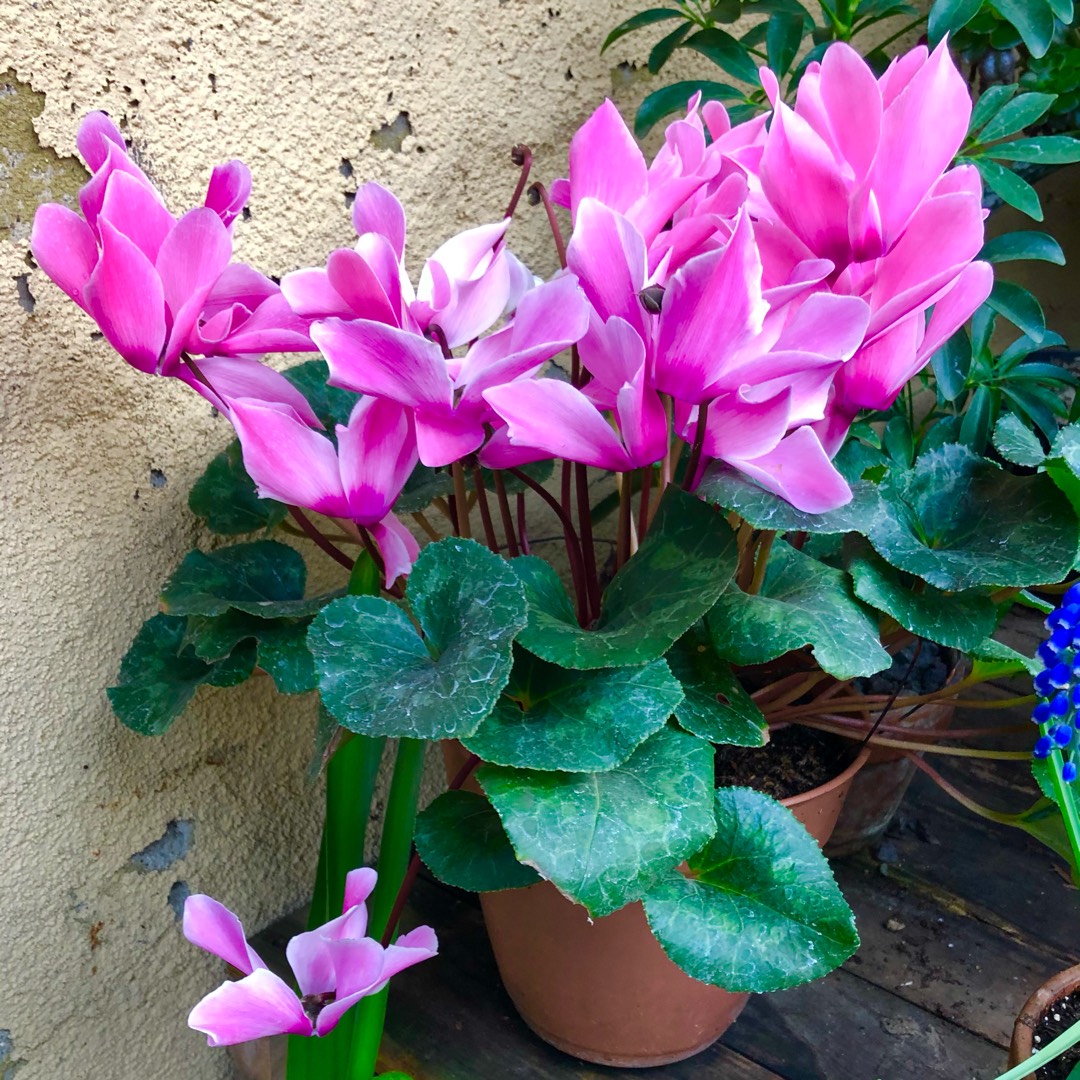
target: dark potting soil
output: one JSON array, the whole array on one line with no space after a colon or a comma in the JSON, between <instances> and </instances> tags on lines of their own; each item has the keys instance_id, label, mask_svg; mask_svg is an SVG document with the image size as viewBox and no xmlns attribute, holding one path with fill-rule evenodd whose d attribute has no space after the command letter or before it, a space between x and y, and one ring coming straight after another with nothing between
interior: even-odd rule
<instances>
[{"instance_id":1,"label":"dark potting soil","mask_svg":"<svg viewBox=\"0 0 1080 1080\"><path fill-rule=\"evenodd\" d=\"M717 786L742 786L754 788L779 800L800 794L830 781L842 772L852 760L855 743L835 735L799 725L792 725L772 731L770 743L761 748L717 746L715 762L715 778Z\"/></svg>"},{"instance_id":2,"label":"dark potting soil","mask_svg":"<svg viewBox=\"0 0 1080 1080\"><path fill-rule=\"evenodd\" d=\"M861 694L890 695L896 692L899 686L901 695L921 695L937 691L946 685L950 671L955 661L953 652L929 640L912 643L896 654L890 667L869 677L854 679L852 684Z\"/></svg>"},{"instance_id":3,"label":"dark potting soil","mask_svg":"<svg viewBox=\"0 0 1080 1080\"><path fill-rule=\"evenodd\" d=\"M1062 998L1052 1004L1042 1018L1034 1033L1033 1050L1037 1051L1045 1047L1055 1038L1080 1019L1080 994L1075 993ZM1067 1080L1071 1071L1080 1061L1080 1045L1071 1048L1049 1064L1039 1069L1036 1075L1038 1080Z\"/></svg>"}]
</instances>

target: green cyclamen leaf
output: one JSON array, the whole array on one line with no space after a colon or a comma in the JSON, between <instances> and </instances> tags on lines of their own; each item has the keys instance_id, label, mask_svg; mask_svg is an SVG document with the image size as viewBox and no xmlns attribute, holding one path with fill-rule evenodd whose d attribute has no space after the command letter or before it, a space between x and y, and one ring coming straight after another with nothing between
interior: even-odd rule
<instances>
[{"instance_id":1,"label":"green cyclamen leaf","mask_svg":"<svg viewBox=\"0 0 1080 1080\"><path fill-rule=\"evenodd\" d=\"M717 656L711 640L704 627L700 624L690 630L669 651L666 658L673 673L682 685L685 698L675 707L675 715L680 725L688 731L713 743L756 747L764 745L767 726L763 714L740 683L729 665Z\"/></svg>"},{"instance_id":2,"label":"green cyclamen leaf","mask_svg":"<svg viewBox=\"0 0 1080 1080\"><path fill-rule=\"evenodd\" d=\"M855 600L849 575L821 563L781 540L774 543L761 591L752 595L731 586L720 598L706 620L716 651L724 658L738 665L763 663L808 645L822 669L842 680L869 675L888 667L892 660L880 644L877 621Z\"/></svg>"},{"instance_id":3,"label":"green cyclamen leaf","mask_svg":"<svg viewBox=\"0 0 1080 1080\"><path fill-rule=\"evenodd\" d=\"M255 485L244 468L239 440L234 439L225 450L213 458L206 470L193 486L188 497L188 505L192 512L204 520L212 531L221 535L239 535L273 527L284 519L288 511L284 504L258 496Z\"/></svg>"},{"instance_id":4,"label":"green cyclamen leaf","mask_svg":"<svg viewBox=\"0 0 1080 1080\"><path fill-rule=\"evenodd\" d=\"M665 726L684 693L663 659L639 667L607 668L591 671L568 670L546 662L518 648L510 681L492 713L472 736L463 739L467 748L488 763L534 769L579 772L605 771L623 763L643 741Z\"/></svg>"},{"instance_id":5,"label":"green cyclamen leaf","mask_svg":"<svg viewBox=\"0 0 1080 1080\"><path fill-rule=\"evenodd\" d=\"M551 566L536 556L512 560L529 600L529 623L518 639L522 646L544 659L568 668L589 669L646 663L662 656L677 638L706 613L734 575L737 555L734 534L719 511L675 487L668 487L642 547L618 572L604 594L601 614L594 629L580 628L565 590Z\"/></svg>"},{"instance_id":6,"label":"green cyclamen leaf","mask_svg":"<svg viewBox=\"0 0 1080 1080\"><path fill-rule=\"evenodd\" d=\"M762 793L743 788L727 788L716 791L717 833L710 843L690 860L687 877L673 870L647 892L643 902L652 931L670 958L692 977L734 992L768 992L795 986L826 975L854 953L860 944L853 917L818 846L790 811Z\"/></svg>"},{"instance_id":7,"label":"green cyclamen leaf","mask_svg":"<svg viewBox=\"0 0 1080 1080\"><path fill-rule=\"evenodd\" d=\"M487 892L528 886L542 880L535 870L518 862L498 815L486 798L474 792L455 790L443 793L418 815L414 835L417 852L425 864L440 881L471 892Z\"/></svg>"},{"instance_id":8,"label":"green cyclamen leaf","mask_svg":"<svg viewBox=\"0 0 1080 1080\"><path fill-rule=\"evenodd\" d=\"M324 607L308 632L308 645L314 657L322 699L342 726L361 734L436 739L471 735L493 708L510 675L513 639L525 623L526 605L521 586L510 565L473 541L451 538L426 546L417 560L409 579L408 598L424 638L399 606L374 596L347 596Z\"/></svg>"},{"instance_id":9,"label":"green cyclamen leaf","mask_svg":"<svg viewBox=\"0 0 1080 1080\"><path fill-rule=\"evenodd\" d=\"M993 445L1002 458L1015 464L1028 467L1036 467L1044 461L1046 453L1040 440L1015 414L1009 413L1004 415L998 420L993 433Z\"/></svg>"},{"instance_id":10,"label":"green cyclamen leaf","mask_svg":"<svg viewBox=\"0 0 1080 1080\"><path fill-rule=\"evenodd\" d=\"M658 879L704 845L714 832L712 746L693 736L669 728L656 733L622 765L603 773L542 772L485 765L477 773L478 781L496 809L520 861L535 867L567 896L586 907L593 916L606 915L641 897Z\"/></svg>"},{"instance_id":11,"label":"green cyclamen leaf","mask_svg":"<svg viewBox=\"0 0 1080 1080\"><path fill-rule=\"evenodd\" d=\"M253 648L237 650L219 663L207 663L196 656L193 649L185 646L186 619L158 613L143 625L122 661L118 684L107 691L114 712L127 727L143 735L161 735L183 711L199 686L205 683L222 686L234 685L250 675L254 665L255 653Z\"/></svg>"}]
</instances>

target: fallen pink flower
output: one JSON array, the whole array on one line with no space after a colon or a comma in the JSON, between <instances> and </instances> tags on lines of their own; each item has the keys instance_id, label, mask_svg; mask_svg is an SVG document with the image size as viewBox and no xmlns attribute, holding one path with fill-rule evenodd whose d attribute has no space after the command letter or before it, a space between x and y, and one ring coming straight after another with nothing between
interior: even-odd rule
<instances>
[{"instance_id":1,"label":"fallen pink flower","mask_svg":"<svg viewBox=\"0 0 1080 1080\"><path fill-rule=\"evenodd\" d=\"M385 948L368 936L366 902L376 883L375 871L364 868L352 871L347 877L343 915L314 930L293 937L285 951L299 988L299 994L269 969L246 941L241 921L220 903L205 895L191 895L184 905L183 932L190 942L221 958L245 976L237 981L228 981L202 999L189 1013L189 1026L208 1035L209 1046L226 1046L277 1034L326 1036L333 1029L347 1010L363 998L378 993L395 974L437 954L437 941L431 927L418 927Z\"/></svg>"}]
</instances>

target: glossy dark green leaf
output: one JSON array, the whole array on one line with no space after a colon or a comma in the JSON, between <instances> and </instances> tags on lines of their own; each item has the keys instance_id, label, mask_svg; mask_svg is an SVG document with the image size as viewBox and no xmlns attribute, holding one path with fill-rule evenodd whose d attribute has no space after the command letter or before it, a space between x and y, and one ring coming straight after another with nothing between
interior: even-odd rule
<instances>
[{"instance_id":1,"label":"glossy dark green leaf","mask_svg":"<svg viewBox=\"0 0 1080 1080\"><path fill-rule=\"evenodd\" d=\"M693 736L668 728L651 737L625 764L603 773L542 772L485 765L478 770L477 779L499 814L519 860L534 867L571 899L584 905L594 917L608 914L637 899L664 874L702 847L714 833L712 746Z\"/></svg>"},{"instance_id":2,"label":"glossy dark green leaf","mask_svg":"<svg viewBox=\"0 0 1080 1080\"><path fill-rule=\"evenodd\" d=\"M315 414L332 435L335 425L346 425L353 408L360 399L359 393L328 385L329 369L325 360L320 358L306 361L283 370L284 376L304 395Z\"/></svg>"},{"instance_id":3,"label":"glossy dark green leaf","mask_svg":"<svg viewBox=\"0 0 1080 1080\"><path fill-rule=\"evenodd\" d=\"M218 685L233 685L249 675L254 663L254 649L239 651L234 659L214 665L201 660L190 647L185 646L186 619L158 613L143 625L122 661L117 685L108 689L108 696L117 717L130 729L144 735L161 735L183 711L200 684L213 682Z\"/></svg>"},{"instance_id":4,"label":"glossy dark green leaf","mask_svg":"<svg viewBox=\"0 0 1080 1080\"><path fill-rule=\"evenodd\" d=\"M677 639L706 613L734 575L737 559L735 536L721 513L675 486L668 487L644 542L632 558L622 567L604 593L601 614L594 629L580 628L565 590L551 565L533 556L512 560L529 599L529 623L518 639L522 646L544 659L567 668L589 669L645 663L660 658Z\"/></svg>"},{"instance_id":5,"label":"glossy dark green leaf","mask_svg":"<svg viewBox=\"0 0 1080 1080\"><path fill-rule=\"evenodd\" d=\"M259 498L254 484L244 468L239 440L234 439L224 451L214 457L201 477L195 483L188 495L188 505L192 512L204 520L210 530L221 535L240 535L274 527L284 519L288 511L285 505L274 500Z\"/></svg>"},{"instance_id":6,"label":"glossy dark green leaf","mask_svg":"<svg viewBox=\"0 0 1080 1080\"><path fill-rule=\"evenodd\" d=\"M986 186L1005 202L1037 221L1042 221L1044 216L1038 195L1033 187L1011 170L994 161L980 157L971 160L977 167Z\"/></svg>"},{"instance_id":7,"label":"glossy dark green leaf","mask_svg":"<svg viewBox=\"0 0 1080 1080\"><path fill-rule=\"evenodd\" d=\"M1047 0L993 0L995 9L1016 28L1032 56L1038 59L1044 55L1052 42L1055 28L1054 12Z\"/></svg>"},{"instance_id":8,"label":"glossy dark green leaf","mask_svg":"<svg viewBox=\"0 0 1080 1080\"><path fill-rule=\"evenodd\" d=\"M663 21L685 17L681 11L664 8L653 8L638 13L619 24L606 37L601 47L601 53L622 37L634 31Z\"/></svg>"},{"instance_id":9,"label":"glossy dark green leaf","mask_svg":"<svg viewBox=\"0 0 1080 1080\"><path fill-rule=\"evenodd\" d=\"M1019 88L1014 82L990 87L980 94L974 104L969 125L969 133L974 135L1014 97ZM935 0L935 9L939 6L942 0ZM963 0L973 4L974 0Z\"/></svg>"},{"instance_id":10,"label":"glossy dark green leaf","mask_svg":"<svg viewBox=\"0 0 1080 1080\"><path fill-rule=\"evenodd\" d=\"M948 33L955 33L963 26L967 26L983 6L983 0L934 0L930 10L930 21L927 28L927 34L932 45L936 45Z\"/></svg>"},{"instance_id":11,"label":"glossy dark green leaf","mask_svg":"<svg viewBox=\"0 0 1080 1080\"><path fill-rule=\"evenodd\" d=\"M909 473L894 469L881 485L882 497L890 511L882 516L868 535L873 546L889 563L947 591L958 591L985 585L1023 586L1062 579L1073 564L1078 543L1078 521L1049 478L1043 475L1014 476L962 446L951 444L922 455Z\"/></svg>"},{"instance_id":12,"label":"glossy dark green leaf","mask_svg":"<svg viewBox=\"0 0 1080 1080\"><path fill-rule=\"evenodd\" d=\"M816 842L788 809L762 793L744 788L723 788L716 791L717 833L710 843L690 860L688 877L673 870L647 892L643 902L651 929L669 957L693 978L737 992L767 992L799 985L827 974L854 953L860 944L853 917Z\"/></svg>"},{"instance_id":13,"label":"glossy dark green leaf","mask_svg":"<svg viewBox=\"0 0 1080 1080\"><path fill-rule=\"evenodd\" d=\"M1014 324L1035 342L1041 342L1046 330L1044 313L1038 301L1027 289L1008 281L996 280L986 303Z\"/></svg>"},{"instance_id":14,"label":"glossy dark green leaf","mask_svg":"<svg viewBox=\"0 0 1080 1080\"><path fill-rule=\"evenodd\" d=\"M948 339L931 357L931 364L935 377L938 395L943 403L955 401L963 391L971 364L972 354L971 343L965 330L961 328Z\"/></svg>"},{"instance_id":15,"label":"glossy dark green leaf","mask_svg":"<svg viewBox=\"0 0 1080 1080\"><path fill-rule=\"evenodd\" d=\"M708 10L709 17L714 22L728 24L738 21L742 14L742 0L710 0Z\"/></svg>"},{"instance_id":16,"label":"glossy dark green leaf","mask_svg":"<svg viewBox=\"0 0 1080 1080\"><path fill-rule=\"evenodd\" d=\"M1018 139L993 146L985 153L996 160L1012 161L1046 165L1070 164L1080 161L1080 140L1064 135L1047 135L1031 138Z\"/></svg>"},{"instance_id":17,"label":"glossy dark green leaf","mask_svg":"<svg viewBox=\"0 0 1080 1080\"><path fill-rule=\"evenodd\" d=\"M997 623L997 608L985 592L976 590L959 593L946 593L922 582L918 589L902 580L900 573L877 555L863 538L848 543L846 564L853 580L855 595L866 604L890 616L912 634L967 653L992 634Z\"/></svg>"},{"instance_id":18,"label":"glossy dark green leaf","mask_svg":"<svg viewBox=\"0 0 1080 1080\"><path fill-rule=\"evenodd\" d=\"M685 696L675 709L675 716L681 726L691 733L714 743L757 747L765 744L766 722L763 715L728 664L717 656L710 637L700 623L685 634L669 651L666 658L674 675L680 681Z\"/></svg>"},{"instance_id":19,"label":"glossy dark green leaf","mask_svg":"<svg viewBox=\"0 0 1080 1080\"><path fill-rule=\"evenodd\" d=\"M1077 515L1080 515L1080 425L1072 424L1059 430L1053 442L1050 451L1043 464L1043 468L1057 488L1065 494ZM1058 580L1047 577L1045 580Z\"/></svg>"},{"instance_id":20,"label":"glossy dark green leaf","mask_svg":"<svg viewBox=\"0 0 1080 1080\"><path fill-rule=\"evenodd\" d=\"M680 44L694 28L694 24L686 22L667 34L651 49L648 57L647 66L650 73L657 74L668 60Z\"/></svg>"},{"instance_id":21,"label":"glossy dark green leaf","mask_svg":"<svg viewBox=\"0 0 1080 1080\"><path fill-rule=\"evenodd\" d=\"M792 64L800 46L804 31L804 20L801 15L792 13L776 13L769 18L766 42L768 65L779 77L785 76Z\"/></svg>"},{"instance_id":22,"label":"glossy dark green leaf","mask_svg":"<svg viewBox=\"0 0 1080 1080\"><path fill-rule=\"evenodd\" d=\"M995 263L1022 260L1038 260L1061 265L1065 265L1065 257L1058 241L1048 234L1036 231L1015 231L989 239L978 255L979 260Z\"/></svg>"},{"instance_id":23,"label":"glossy dark green leaf","mask_svg":"<svg viewBox=\"0 0 1080 1080\"><path fill-rule=\"evenodd\" d=\"M1034 124L1047 112L1056 99L1056 95L1036 92L1028 92L1019 95L1008 102L987 124L979 136L980 143L989 143L1015 134ZM995 148L989 152L997 157Z\"/></svg>"},{"instance_id":24,"label":"glossy dark green leaf","mask_svg":"<svg viewBox=\"0 0 1080 1080\"><path fill-rule=\"evenodd\" d=\"M1004 643L988 638L969 652L972 663L971 678L977 681L1007 678L1016 675L1032 676L1043 667L1042 662L1038 657L1028 657Z\"/></svg>"},{"instance_id":25,"label":"glossy dark green leaf","mask_svg":"<svg viewBox=\"0 0 1080 1080\"><path fill-rule=\"evenodd\" d=\"M307 644L308 621L304 620L284 620L279 623L271 623L268 630L263 631L257 641L257 665L272 677L279 692L286 694L300 694L315 690L317 683L314 661Z\"/></svg>"},{"instance_id":26,"label":"glossy dark green leaf","mask_svg":"<svg viewBox=\"0 0 1080 1080\"><path fill-rule=\"evenodd\" d=\"M424 635L423 639L402 608L375 596L349 596L332 602L320 612L308 632L308 645L314 657L322 699L342 726L362 734L434 739L467 736L475 730L492 709L510 674L513 638L525 623L525 599L519 582L509 564L472 541L452 538L428 545L416 561L408 582L408 600Z\"/></svg>"},{"instance_id":27,"label":"glossy dark green leaf","mask_svg":"<svg viewBox=\"0 0 1080 1080\"><path fill-rule=\"evenodd\" d=\"M875 484L867 483L852 484L853 498L848 504L823 514L809 514L797 509L781 497L763 489L739 472L715 461L707 469L696 491L700 497L727 510L733 511L756 528L779 532L800 531L815 533L844 533L850 531L866 532L881 511Z\"/></svg>"},{"instance_id":28,"label":"glossy dark green leaf","mask_svg":"<svg viewBox=\"0 0 1080 1080\"><path fill-rule=\"evenodd\" d=\"M535 870L518 862L498 815L486 798L474 792L455 790L443 793L417 816L414 837L417 853L428 868L439 880L461 889L478 893L524 887L542 880Z\"/></svg>"},{"instance_id":29,"label":"glossy dark green leaf","mask_svg":"<svg viewBox=\"0 0 1080 1080\"><path fill-rule=\"evenodd\" d=\"M994 427L993 440L994 446L1002 458L1015 464L1028 467L1036 467L1044 461L1046 453L1040 440L1016 415L1010 413L1002 416Z\"/></svg>"},{"instance_id":30,"label":"glossy dark green leaf","mask_svg":"<svg viewBox=\"0 0 1080 1080\"><path fill-rule=\"evenodd\" d=\"M639 667L605 668L590 671L568 670L546 662L521 649L516 649L513 670L507 687L493 710L473 735L462 739L468 749L489 763L531 769L573 772L601 772L620 765L648 738L663 728L683 697L683 690L663 659Z\"/></svg>"},{"instance_id":31,"label":"glossy dark green leaf","mask_svg":"<svg viewBox=\"0 0 1080 1080\"><path fill-rule=\"evenodd\" d=\"M715 648L722 657L737 665L761 664L809 645L820 668L842 680L869 675L888 667L892 661L880 643L876 620L855 600L849 575L829 567L780 540L774 543L760 593L751 595L733 586L722 595L706 619Z\"/></svg>"},{"instance_id":32,"label":"glossy dark green leaf","mask_svg":"<svg viewBox=\"0 0 1080 1080\"><path fill-rule=\"evenodd\" d=\"M742 81L753 84L757 83L757 63L736 38L726 32L713 27L699 31L684 41L682 47L696 51L710 60L729 75Z\"/></svg>"},{"instance_id":33,"label":"glossy dark green leaf","mask_svg":"<svg viewBox=\"0 0 1080 1080\"><path fill-rule=\"evenodd\" d=\"M679 82L650 93L642 102L637 111L634 123L634 133L639 138L644 138L659 121L674 112L685 113L687 101L694 93L701 92L703 102L713 100L728 102L739 102L745 100L745 92L725 83L692 80Z\"/></svg>"}]
</instances>

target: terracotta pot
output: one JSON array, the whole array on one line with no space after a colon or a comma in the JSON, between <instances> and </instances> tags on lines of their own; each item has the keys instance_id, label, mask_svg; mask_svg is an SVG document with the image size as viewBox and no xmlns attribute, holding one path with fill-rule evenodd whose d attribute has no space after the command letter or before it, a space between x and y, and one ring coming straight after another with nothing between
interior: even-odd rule
<instances>
[{"instance_id":1,"label":"terracotta pot","mask_svg":"<svg viewBox=\"0 0 1080 1080\"><path fill-rule=\"evenodd\" d=\"M830 857L846 855L872 845L882 837L894 817L917 770L916 765L900 750L884 747L871 747L868 761L853 781L834 831L825 849ZM884 722L913 731L943 731L951 725L955 706L947 702L926 704L910 712L901 705L887 713Z\"/></svg>"},{"instance_id":2,"label":"terracotta pot","mask_svg":"<svg viewBox=\"0 0 1080 1080\"><path fill-rule=\"evenodd\" d=\"M1052 1004L1062 998L1080 990L1080 965L1075 965L1056 974L1034 992L1022 1008L1014 1026L1009 1055L1009 1067L1014 1067L1029 1058L1032 1053L1034 1032ZM1032 1073L1026 1080L1034 1080L1040 1074Z\"/></svg>"},{"instance_id":3,"label":"terracotta pot","mask_svg":"<svg viewBox=\"0 0 1080 1080\"><path fill-rule=\"evenodd\" d=\"M489 936L504 985L522 1018L537 1035L558 1049L593 1063L626 1068L657 1066L691 1057L714 1042L739 1015L750 995L729 993L689 977L667 957L649 929L641 903L635 903L611 915L590 921L584 908L567 900L549 882L523 889L484 894L480 898ZM843 772L828 784L783 801L822 845L835 825L847 790L869 755L866 750ZM448 767L464 758L447 747Z\"/></svg>"}]
</instances>

